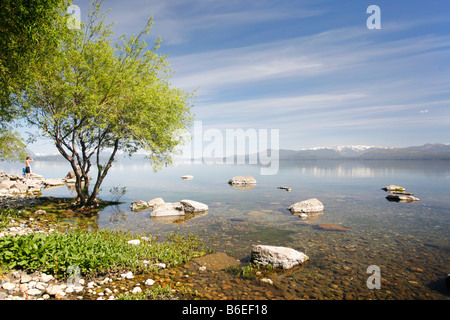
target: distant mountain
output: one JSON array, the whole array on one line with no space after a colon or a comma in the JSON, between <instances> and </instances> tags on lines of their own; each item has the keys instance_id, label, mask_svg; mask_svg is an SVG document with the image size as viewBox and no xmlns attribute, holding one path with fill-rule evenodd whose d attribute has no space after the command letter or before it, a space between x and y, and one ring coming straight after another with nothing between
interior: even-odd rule
<instances>
[{"instance_id":1,"label":"distant mountain","mask_svg":"<svg viewBox=\"0 0 450 320\"><path fill-rule=\"evenodd\" d=\"M398 148L375 146L348 146L326 147L320 147L301 150L297 151L287 150L279 150L280 160L294 160L345 159L376 160L397 160L442 159L446 159L450 160L450 144L426 144L422 146L415 146L403 148Z\"/></svg>"},{"instance_id":2,"label":"distant mountain","mask_svg":"<svg viewBox=\"0 0 450 320\"><path fill-rule=\"evenodd\" d=\"M450 144L426 144L422 146L415 146L404 148L399 148L371 150L368 151L359 156L360 159L376 159L407 160L416 160L441 159L450 160Z\"/></svg>"}]
</instances>

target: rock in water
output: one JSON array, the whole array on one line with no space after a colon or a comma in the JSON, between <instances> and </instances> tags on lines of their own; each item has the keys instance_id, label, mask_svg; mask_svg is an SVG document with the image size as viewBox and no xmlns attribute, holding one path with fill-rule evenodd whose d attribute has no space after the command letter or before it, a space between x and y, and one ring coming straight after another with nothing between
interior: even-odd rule
<instances>
[{"instance_id":1,"label":"rock in water","mask_svg":"<svg viewBox=\"0 0 450 320\"><path fill-rule=\"evenodd\" d=\"M291 248L263 245L257 245L252 249L251 256L251 261L257 263L265 265L270 264L276 267L280 267L286 269L290 268L296 265L301 265L310 258L307 255Z\"/></svg>"},{"instance_id":2,"label":"rock in water","mask_svg":"<svg viewBox=\"0 0 450 320\"><path fill-rule=\"evenodd\" d=\"M207 205L196 201L190 200L182 200L179 202L183 205L185 213L186 212L193 212L191 213L207 211L209 209Z\"/></svg>"},{"instance_id":3,"label":"rock in water","mask_svg":"<svg viewBox=\"0 0 450 320\"><path fill-rule=\"evenodd\" d=\"M148 208L148 203L145 201L144 201L141 200L133 202L130 206L130 208L132 211L143 210Z\"/></svg>"},{"instance_id":4,"label":"rock in water","mask_svg":"<svg viewBox=\"0 0 450 320\"><path fill-rule=\"evenodd\" d=\"M243 175L245 176L236 176L232 178L228 181L229 184L234 185L240 185L255 184L257 183L256 179L254 177L247 175Z\"/></svg>"},{"instance_id":5,"label":"rock in water","mask_svg":"<svg viewBox=\"0 0 450 320\"><path fill-rule=\"evenodd\" d=\"M391 185L387 186L383 188L382 189L382 190L387 191L394 191L401 192L406 191L406 189L400 186L394 185Z\"/></svg>"},{"instance_id":6,"label":"rock in water","mask_svg":"<svg viewBox=\"0 0 450 320\"><path fill-rule=\"evenodd\" d=\"M398 194L391 194L386 197L386 199L389 201L402 202L411 202L420 201L420 199L410 195Z\"/></svg>"},{"instance_id":7,"label":"rock in water","mask_svg":"<svg viewBox=\"0 0 450 320\"><path fill-rule=\"evenodd\" d=\"M165 203L165 201L163 199L159 197L160 198L155 198L149 201L148 202L148 206L149 208L153 208L156 205Z\"/></svg>"},{"instance_id":8,"label":"rock in water","mask_svg":"<svg viewBox=\"0 0 450 320\"><path fill-rule=\"evenodd\" d=\"M313 198L311 199L310 199L293 204L287 209L290 210L292 214L293 213L313 213L320 212L324 210L324 206L323 205L318 199L314 198Z\"/></svg>"},{"instance_id":9,"label":"rock in water","mask_svg":"<svg viewBox=\"0 0 450 320\"><path fill-rule=\"evenodd\" d=\"M185 212L182 204L178 202L176 203L166 203L158 204L153 207L153 210L150 215L153 217L162 216L184 215L185 215Z\"/></svg>"}]
</instances>

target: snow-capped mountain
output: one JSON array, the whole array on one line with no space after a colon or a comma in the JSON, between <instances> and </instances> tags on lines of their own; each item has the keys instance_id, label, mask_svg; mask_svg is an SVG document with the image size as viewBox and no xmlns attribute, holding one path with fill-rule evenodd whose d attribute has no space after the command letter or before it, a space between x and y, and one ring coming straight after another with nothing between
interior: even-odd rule
<instances>
[{"instance_id":1,"label":"snow-capped mountain","mask_svg":"<svg viewBox=\"0 0 450 320\"><path fill-rule=\"evenodd\" d=\"M332 150L338 153L343 156L348 157L353 157L358 156L362 154L371 150L378 149L394 149L391 147L376 146L358 145L354 145L350 146L344 146L322 147L315 147L301 150Z\"/></svg>"}]
</instances>

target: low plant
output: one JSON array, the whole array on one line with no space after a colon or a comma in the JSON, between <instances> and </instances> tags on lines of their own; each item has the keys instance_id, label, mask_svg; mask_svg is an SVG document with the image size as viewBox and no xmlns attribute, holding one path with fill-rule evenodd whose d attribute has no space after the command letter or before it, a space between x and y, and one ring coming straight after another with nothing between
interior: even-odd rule
<instances>
[{"instance_id":1,"label":"low plant","mask_svg":"<svg viewBox=\"0 0 450 320\"><path fill-rule=\"evenodd\" d=\"M52 274L57 277L66 277L66 271L71 266L77 266L83 275L93 276L110 272L117 272L125 269L137 272L142 271L145 267L143 260L150 261L150 265L156 263L164 263L169 267L176 266L188 262L191 258L203 255L205 251L204 244L193 234L184 235L176 232L168 236L168 240L160 242L154 237L147 237L141 240L139 245L128 244L128 241L139 237L126 232L105 230L89 232L81 229L74 229L63 233L56 232L48 234L38 233L20 236L7 236L0 238L0 265L8 269L20 269L30 271L39 270L43 272Z\"/></svg>"}]
</instances>

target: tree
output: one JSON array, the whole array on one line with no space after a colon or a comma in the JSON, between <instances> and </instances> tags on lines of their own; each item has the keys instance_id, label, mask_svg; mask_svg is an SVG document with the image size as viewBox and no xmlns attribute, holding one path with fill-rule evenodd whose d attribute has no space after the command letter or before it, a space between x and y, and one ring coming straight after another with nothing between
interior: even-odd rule
<instances>
[{"instance_id":1,"label":"tree","mask_svg":"<svg viewBox=\"0 0 450 320\"><path fill-rule=\"evenodd\" d=\"M22 110L18 109L15 100L17 93L24 89L27 82L33 81L34 69L39 67L52 52L58 39L58 29L54 27L56 21L64 19L64 12L69 4L69 0L2 0L0 4L0 142L0 159L7 160L18 160L25 154L26 146L21 136L12 130L12 124Z\"/></svg>"},{"instance_id":2,"label":"tree","mask_svg":"<svg viewBox=\"0 0 450 320\"><path fill-rule=\"evenodd\" d=\"M90 9L88 21L82 24L80 29L70 29L63 25L59 25L61 38L58 44L58 49L33 75L35 81L28 84L18 97L17 102L29 124L39 128L39 135L53 140L57 149L70 164L76 176L76 189L79 206L95 206L100 187L119 150L131 155L139 150L145 150L155 170L172 161L172 153L182 139L173 133L188 127L193 119L190 112L192 94L173 87L169 84L170 72L165 56L156 54L160 41L155 41L155 47L151 50L146 49L147 45L142 38L149 33L152 23L151 18L138 36L121 36L118 41L113 41L111 27L104 24L104 14L100 13L101 2L94 1ZM93 166L96 170L94 181L90 181L88 176Z\"/></svg>"}]
</instances>

